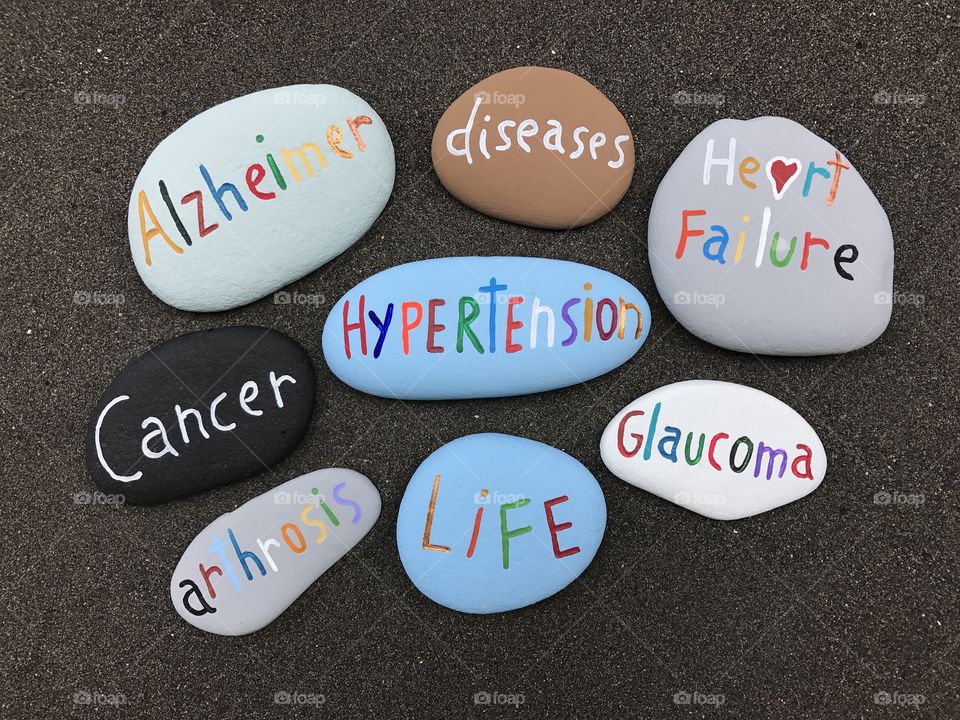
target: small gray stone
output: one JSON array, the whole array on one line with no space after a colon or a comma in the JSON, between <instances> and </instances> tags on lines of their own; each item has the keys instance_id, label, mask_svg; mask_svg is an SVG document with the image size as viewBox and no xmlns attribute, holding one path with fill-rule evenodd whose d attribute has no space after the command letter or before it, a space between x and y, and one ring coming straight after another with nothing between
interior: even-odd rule
<instances>
[{"instance_id":1,"label":"small gray stone","mask_svg":"<svg viewBox=\"0 0 960 720\"><path fill-rule=\"evenodd\" d=\"M212 633L234 636L255 632L270 623L297 599L312 583L357 544L375 524L381 509L380 495L370 480L355 471L337 468L314 471L283 484L215 520L190 543L173 573L170 590L175 609L190 624Z\"/></svg>"}]
</instances>

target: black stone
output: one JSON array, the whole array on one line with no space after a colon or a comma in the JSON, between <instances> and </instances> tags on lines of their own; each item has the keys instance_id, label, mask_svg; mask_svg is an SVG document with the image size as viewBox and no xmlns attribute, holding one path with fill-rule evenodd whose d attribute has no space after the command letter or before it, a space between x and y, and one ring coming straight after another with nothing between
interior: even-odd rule
<instances>
[{"instance_id":1,"label":"black stone","mask_svg":"<svg viewBox=\"0 0 960 720\"><path fill-rule=\"evenodd\" d=\"M157 503L251 477L275 465L292 451L304 435L313 412L315 382L311 361L302 347L287 336L265 327L240 326L190 333L165 342L129 363L111 383L93 410L87 437L87 466L95 482L104 493L124 495L125 502L137 504ZM149 458L140 450L144 437L153 433L147 448L162 457ZM143 473L137 480L121 481L112 477L107 467L117 476L128 477ZM97 424L103 413L98 442L107 468L101 462L97 444ZM252 399L253 387L241 392L249 380L257 384L257 395ZM146 421L154 416L162 425L167 441L166 445L158 424ZM295 383L281 379L285 376L293 377ZM284 406L278 407L277 392ZM169 445L177 454L164 450Z\"/></svg>"}]
</instances>

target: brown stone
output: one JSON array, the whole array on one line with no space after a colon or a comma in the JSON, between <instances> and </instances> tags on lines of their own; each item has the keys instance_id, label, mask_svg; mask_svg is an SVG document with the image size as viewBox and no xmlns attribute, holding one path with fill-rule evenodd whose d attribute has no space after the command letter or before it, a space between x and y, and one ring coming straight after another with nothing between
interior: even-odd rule
<instances>
[{"instance_id":1,"label":"brown stone","mask_svg":"<svg viewBox=\"0 0 960 720\"><path fill-rule=\"evenodd\" d=\"M610 211L621 199L631 183L634 167L633 136L623 115L600 91L584 79L566 71L540 67L520 67L494 74L467 90L444 112L433 135L432 160L440 181L458 199L481 212L505 220L536 227L564 229L586 225Z\"/></svg>"}]
</instances>

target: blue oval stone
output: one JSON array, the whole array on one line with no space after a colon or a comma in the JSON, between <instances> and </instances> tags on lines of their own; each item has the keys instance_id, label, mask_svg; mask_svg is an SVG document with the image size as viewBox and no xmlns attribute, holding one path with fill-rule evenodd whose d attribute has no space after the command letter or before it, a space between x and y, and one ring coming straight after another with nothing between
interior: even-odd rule
<instances>
[{"instance_id":1,"label":"blue oval stone","mask_svg":"<svg viewBox=\"0 0 960 720\"><path fill-rule=\"evenodd\" d=\"M635 354L645 340L650 328L649 306L639 290L619 276L593 267L566 261L521 257L455 257L420 261L388 269L361 282L336 303L323 328L323 351L330 369L349 386L374 395L406 399L454 399L519 395L564 387L589 380L620 366Z\"/></svg>"},{"instance_id":2,"label":"blue oval stone","mask_svg":"<svg viewBox=\"0 0 960 720\"><path fill-rule=\"evenodd\" d=\"M607 511L602 490L588 469L568 454L539 442L503 434L477 434L459 438L439 448L422 463L413 476L402 499L397 522L398 551L405 570L418 589L439 604L467 613L489 613L511 610L538 602L563 589L585 570L597 552L604 533Z\"/></svg>"}]
</instances>

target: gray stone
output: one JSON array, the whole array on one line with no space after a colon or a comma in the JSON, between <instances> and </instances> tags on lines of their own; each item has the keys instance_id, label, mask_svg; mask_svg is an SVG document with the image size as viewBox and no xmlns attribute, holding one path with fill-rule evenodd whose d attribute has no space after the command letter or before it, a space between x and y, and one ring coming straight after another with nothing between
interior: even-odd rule
<instances>
[{"instance_id":1,"label":"gray stone","mask_svg":"<svg viewBox=\"0 0 960 720\"><path fill-rule=\"evenodd\" d=\"M664 177L653 201L647 242L652 273L665 304L684 327L706 341L732 350L773 355L815 355L847 352L869 344L883 333L890 320L894 252L891 229L882 207L852 163L828 143L790 119L765 117L746 121L726 119L713 123L686 147Z\"/></svg>"},{"instance_id":2,"label":"gray stone","mask_svg":"<svg viewBox=\"0 0 960 720\"><path fill-rule=\"evenodd\" d=\"M234 636L255 632L270 623L300 596L307 588L363 538L377 520L382 505L378 491L366 477L354 471L340 468L314 471L283 484L213 521L189 545L174 571L169 590L175 609L188 623L211 633Z\"/></svg>"}]
</instances>

